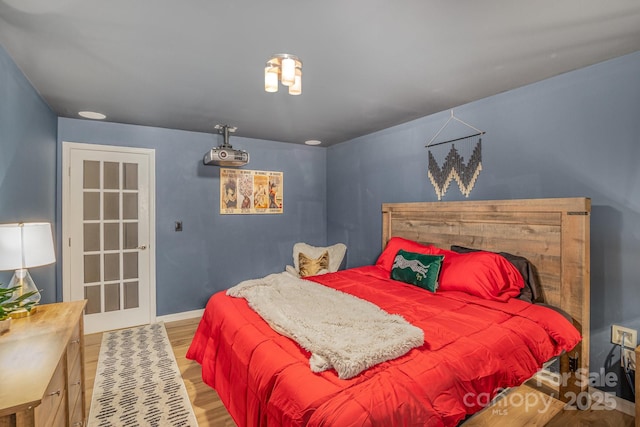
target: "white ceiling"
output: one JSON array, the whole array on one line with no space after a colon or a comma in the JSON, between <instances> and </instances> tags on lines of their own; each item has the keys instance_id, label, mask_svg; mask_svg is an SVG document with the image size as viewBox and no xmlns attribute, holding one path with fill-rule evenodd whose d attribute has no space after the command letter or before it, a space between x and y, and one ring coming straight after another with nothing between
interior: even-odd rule
<instances>
[{"instance_id":1,"label":"white ceiling","mask_svg":"<svg viewBox=\"0 0 640 427\"><path fill-rule=\"evenodd\" d=\"M314 138L330 145L605 60L640 50L640 1L636 0L322 0L188 0L0 0L0 42L51 108L61 117L76 117L79 110L91 110L106 113L108 121L214 133L215 123L238 126L237 136L298 143ZM282 88L277 94L263 91L263 65L273 53L294 53L303 61L303 95L291 96Z\"/></svg>"}]
</instances>

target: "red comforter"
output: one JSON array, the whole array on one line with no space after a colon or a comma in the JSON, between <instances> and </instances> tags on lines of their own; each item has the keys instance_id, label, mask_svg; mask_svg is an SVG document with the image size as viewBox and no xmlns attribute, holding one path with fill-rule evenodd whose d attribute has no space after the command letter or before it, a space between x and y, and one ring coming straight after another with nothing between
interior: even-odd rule
<instances>
[{"instance_id":1,"label":"red comforter","mask_svg":"<svg viewBox=\"0 0 640 427\"><path fill-rule=\"evenodd\" d=\"M276 333L249 307L244 299L232 298L221 292L211 297L186 357L201 363L203 380L216 390L231 415L239 426L452 426L487 404L487 392L492 396L501 388L519 385L533 375L545 361L575 346L581 339L577 330L562 316L551 309L512 299L505 303L485 300L460 292L432 292L387 278L388 272L374 266L351 269L315 277L311 280L373 302L389 313L398 313L408 321L424 330L425 343L400 358L379 364L348 380L339 380L334 370L315 374L310 371L308 353L291 340Z\"/></svg>"}]
</instances>

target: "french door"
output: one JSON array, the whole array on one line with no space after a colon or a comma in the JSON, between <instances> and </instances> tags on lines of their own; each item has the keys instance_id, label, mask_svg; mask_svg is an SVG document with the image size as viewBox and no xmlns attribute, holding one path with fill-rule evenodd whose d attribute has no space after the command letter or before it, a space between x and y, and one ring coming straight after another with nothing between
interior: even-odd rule
<instances>
[{"instance_id":1,"label":"french door","mask_svg":"<svg viewBox=\"0 0 640 427\"><path fill-rule=\"evenodd\" d=\"M155 150L63 142L63 299L67 301L87 299L84 323L86 334L150 323L155 320L155 203L154 198Z\"/></svg>"}]
</instances>

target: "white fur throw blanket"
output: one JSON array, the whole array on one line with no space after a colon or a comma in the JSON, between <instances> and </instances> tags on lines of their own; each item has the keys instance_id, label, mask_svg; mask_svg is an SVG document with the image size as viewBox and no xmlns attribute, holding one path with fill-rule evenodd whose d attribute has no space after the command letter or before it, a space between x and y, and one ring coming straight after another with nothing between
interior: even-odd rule
<instances>
[{"instance_id":1,"label":"white fur throw blanket","mask_svg":"<svg viewBox=\"0 0 640 427\"><path fill-rule=\"evenodd\" d=\"M312 354L310 361L311 371L318 372L334 368L341 379L352 378L362 371L381 362L396 358L423 344L424 335L422 330L410 324L400 316L387 313L374 304L343 292L309 281L293 277L286 272L270 275L260 279L247 280L227 290L227 295L246 299L250 307L260 315L275 331L292 339Z\"/></svg>"}]
</instances>

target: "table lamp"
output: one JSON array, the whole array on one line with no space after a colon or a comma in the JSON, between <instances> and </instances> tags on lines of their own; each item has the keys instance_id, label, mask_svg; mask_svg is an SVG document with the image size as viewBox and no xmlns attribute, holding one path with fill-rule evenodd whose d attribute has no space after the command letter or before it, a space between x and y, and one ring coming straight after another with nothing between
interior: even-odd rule
<instances>
[{"instance_id":1,"label":"table lamp","mask_svg":"<svg viewBox=\"0 0 640 427\"><path fill-rule=\"evenodd\" d=\"M41 296L27 269L54 263L55 258L51 227L50 223L14 223L10 224L0 224L0 270L16 270L8 286L2 286L8 288L19 286L14 293L14 299L28 292L35 291L33 295L25 299L23 303L33 302L37 304L40 300ZM28 315L35 310L32 307L31 311L23 310L12 313L18 317Z\"/></svg>"}]
</instances>

